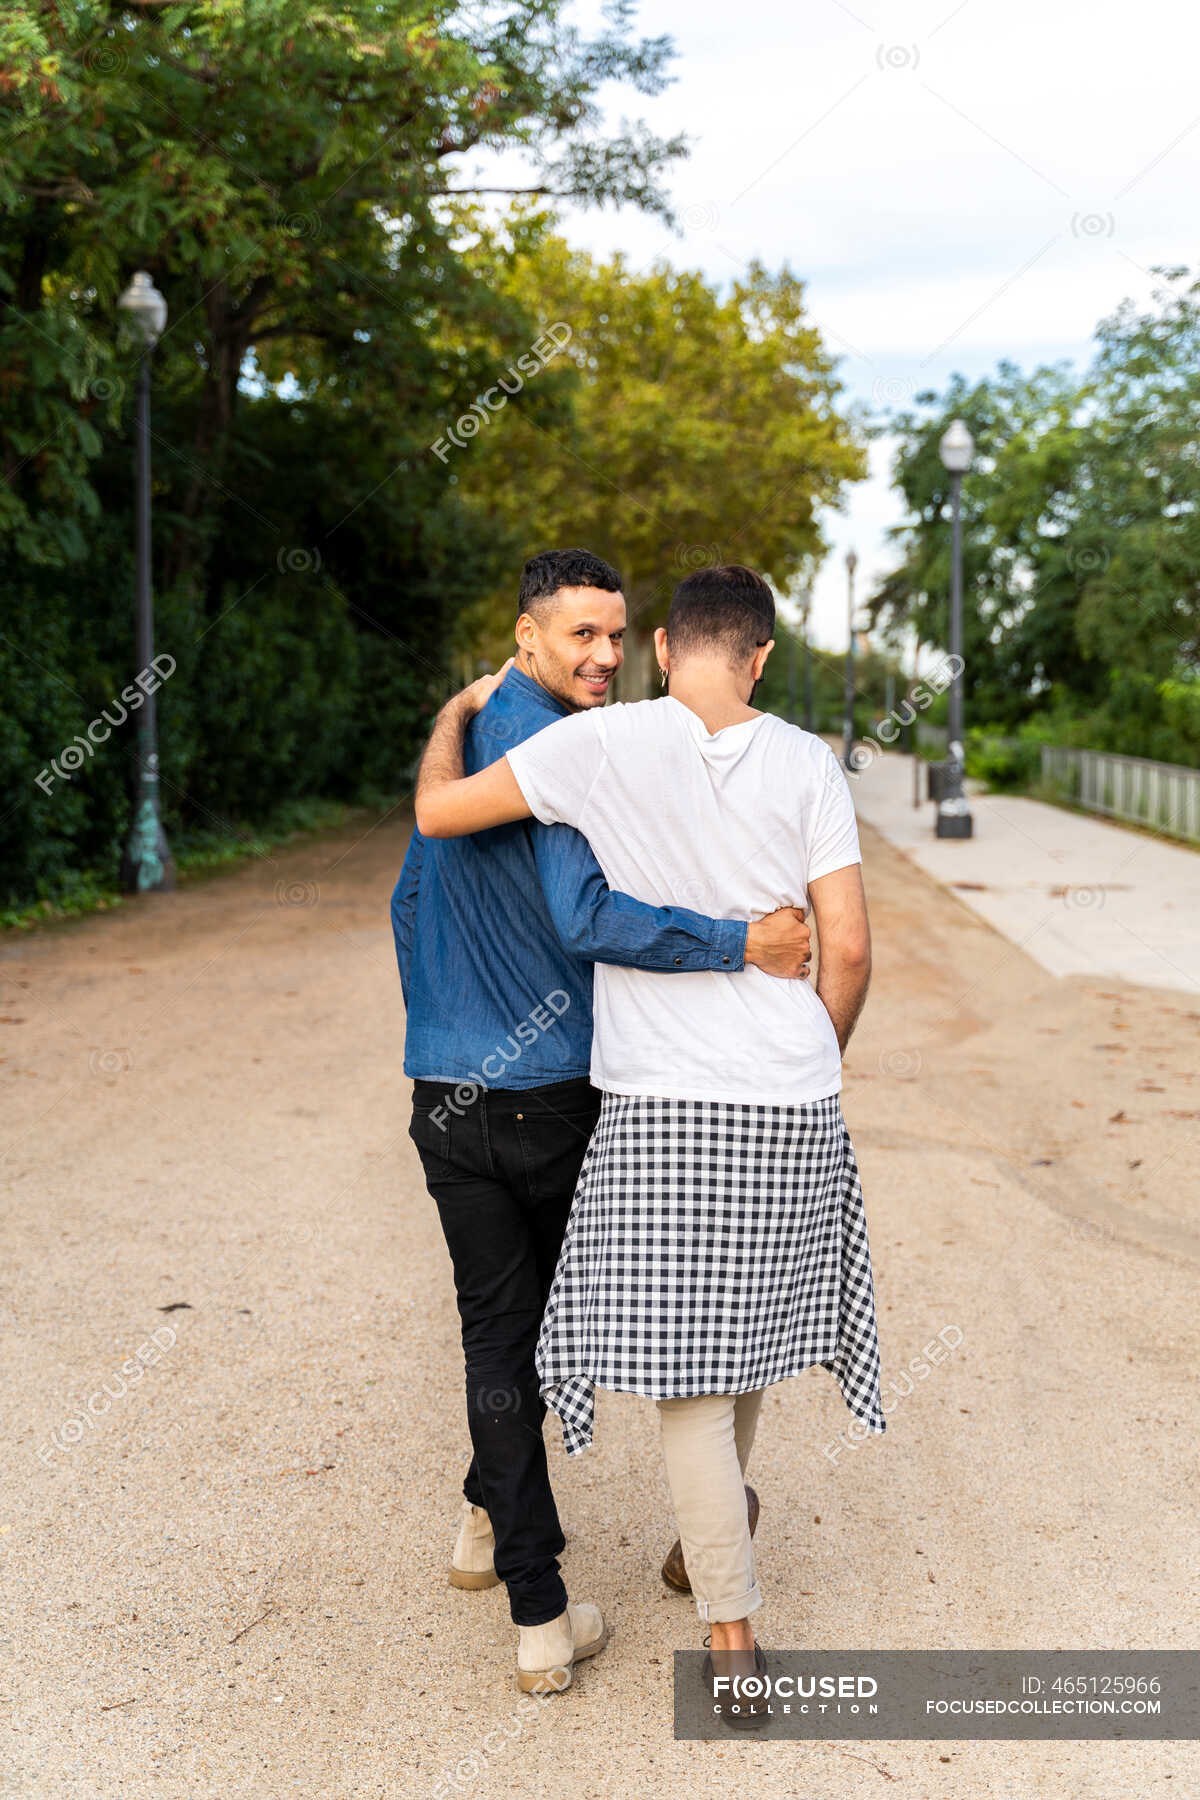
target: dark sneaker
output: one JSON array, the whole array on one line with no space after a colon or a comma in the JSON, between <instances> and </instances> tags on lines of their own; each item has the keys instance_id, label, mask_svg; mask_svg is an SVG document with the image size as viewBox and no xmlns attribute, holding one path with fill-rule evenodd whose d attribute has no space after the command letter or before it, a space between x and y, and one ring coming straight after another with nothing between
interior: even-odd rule
<instances>
[{"instance_id":1,"label":"dark sneaker","mask_svg":"<svg viewBox=\"0 0 1200 1800\"><path fill-rule=\"evenodd\" d=\"M723 1726L736 1731L763 1731L770 1722L769 1700L766 1691L767 1658L757 1641L752 1652L742 1650L726 1651L709 1651L702 1666L702 1676L707 1701L722 1708L719 1716ZM714 1696L714 1680L721 1675L734 1685ZM739 1693L738 1687L752 1677L757 1678L750 1693Z\"/></svg>"}]
</instances>

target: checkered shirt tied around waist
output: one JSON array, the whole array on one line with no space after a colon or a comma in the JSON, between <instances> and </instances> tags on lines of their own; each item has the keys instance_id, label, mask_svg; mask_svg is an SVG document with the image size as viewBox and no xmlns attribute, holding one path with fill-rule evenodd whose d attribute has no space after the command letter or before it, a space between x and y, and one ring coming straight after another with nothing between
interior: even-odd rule
<instances>
[{"instance_id":1,"label":"checkered shirt tied around waist","mask_svg":"<svg viewBox=\"0 0 1200 1800\"><path fill-rule=\"evenodd\" d=\"M774 1384L819 1363L835 1376L848 1407L873 1432L884 1431L872 1269L862 1195L854 1153L837 1094L787 1107L608 1093L584 1161L535 1355L543 1396L561 1421L567 1455L578 1454L592 1442L594 1385L656 1398L744 1392Z\"/></svg>"}]
</instances>

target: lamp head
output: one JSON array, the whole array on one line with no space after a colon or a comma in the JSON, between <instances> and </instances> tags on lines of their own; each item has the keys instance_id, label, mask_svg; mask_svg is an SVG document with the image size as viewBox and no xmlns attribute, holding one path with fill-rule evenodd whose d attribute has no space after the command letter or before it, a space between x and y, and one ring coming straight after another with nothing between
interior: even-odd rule
<instances>
[{"instance_id":1,"label":"lamp head","mask_svg":"<svg viewBox=\"0 0 1200 1800\"><path fill-rule=\"evenodd\" d=\"M945 468L952 474L962 474L970 467L974 449L974 441L964 421L960 419L954 419L940 440L939 452Z\"/></svg>"},{"instance_id":2,"label":"lamp head","mask_svg":"<svg viewBox=\"0 0 1200 1800\"><path fill-rule=\"evenodd\" d=\"M148 272L139 269L133 276L129 284L116 303L130 317L148 349L153 347L161 335L167 319L167 305L163 296L154 285Z\"/></svg>"}]
</instances>

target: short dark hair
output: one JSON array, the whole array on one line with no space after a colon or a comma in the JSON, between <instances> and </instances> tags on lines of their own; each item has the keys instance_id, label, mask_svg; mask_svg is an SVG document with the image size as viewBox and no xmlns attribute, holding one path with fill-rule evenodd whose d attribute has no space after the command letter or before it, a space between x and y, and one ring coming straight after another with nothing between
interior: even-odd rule
<instances>
[{"instance_id":1,"label":"short dark hair","mask_svg":"<svg viewBox=\"0 0 1200 1800\"><path fill-rule=\"evenodd\" d=\"M563 588L589 587L616 594L622 591L622 580L617 570L598 556L582 548L541 551L525 562L519 589L518 614L529 612L542 621L550 610L546 603Z\"/></svg>"},{"instance_id":2,"label":"short dark hair","mask_svg":"<svg viewBox=\"0 0 1200 1800\"><path fill-rule=\"evenodd\" d=\"M671 653L684 656L693 651L723 649L733 666L742 667L751 657L754 650L772 639L775 625L775 605L771 588L762 576L742 565L732 564L700 569L681 580L674 592L665 629Z\"/></svg>"}]
</instances>

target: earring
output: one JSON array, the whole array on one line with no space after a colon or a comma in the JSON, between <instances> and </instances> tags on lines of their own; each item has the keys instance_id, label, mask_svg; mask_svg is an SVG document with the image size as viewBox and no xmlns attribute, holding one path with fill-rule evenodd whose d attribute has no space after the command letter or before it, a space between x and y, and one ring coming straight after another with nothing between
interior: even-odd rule
<instances>
[{"instance_id":1,"label":"earring","mask_svg":"<svg viewBox=\"0 0 1200 1800\"><path fill-rule=\"evenodd\" d=\"M668 669L660 666L660 688L665 690L668 678Z\"/></svg>"}]
</instances>

